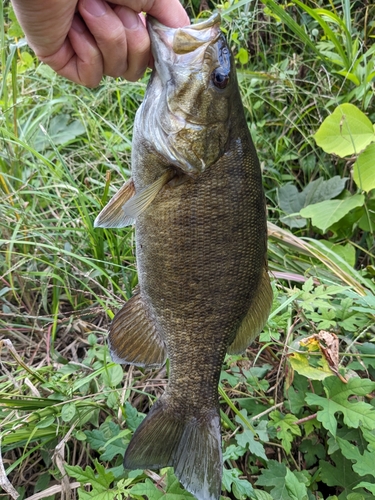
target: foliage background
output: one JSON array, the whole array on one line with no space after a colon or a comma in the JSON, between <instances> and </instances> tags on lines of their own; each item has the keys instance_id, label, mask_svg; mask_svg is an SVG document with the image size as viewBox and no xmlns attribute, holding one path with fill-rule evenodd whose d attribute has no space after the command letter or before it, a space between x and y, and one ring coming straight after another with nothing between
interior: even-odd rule
<instances>
[{"instance_id":1,"label":"foliage background","mask_svg":"<svg viewBox=\"0 0 375 500\"><path fill-rule=\"evenodd\" d=\"M367 499L375 496L375 475L372 456L375 451L375 356L374 333L375 297L374 275L375 175L374 142L375 10L371 2L242 0L219 3L194 0L184 3L192 18L207 16L207 9L221 8L224 28L237 59L240 85L249 125L262 165L269 212L269 257L275 297L273 311L261 337L243 356L228 356L223 367L220 390L225 466L222 498L281 499ZM0 302L1 367L0 384L0 419L1 439L0 494L1 498L113 498L183 499L192 497L182 490L171 471L123 471L122 458L126 444L152 403L164 390L168 368L151 372L115 365L109 358L105 340L108 323L137 283L133 230L110 231L93 229L92 222L102 206L129 176L133 118L145 92L147 76L135 84L108 78L94 91L69 83L38 62L25 43L8 1L0 7L1 80L0 85ZM335 335L332 348L319 335L323 330ZM347 151L340 142L332 148L333 142L344 138L352 147ZM331 363L336 344L339 362Z\"/></svg>"}]
</instances>

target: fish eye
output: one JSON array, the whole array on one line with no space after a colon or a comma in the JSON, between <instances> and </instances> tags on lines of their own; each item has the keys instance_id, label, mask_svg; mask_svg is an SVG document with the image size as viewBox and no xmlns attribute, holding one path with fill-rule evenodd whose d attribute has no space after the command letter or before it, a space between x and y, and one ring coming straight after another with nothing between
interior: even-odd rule
<instances>
[{"instance_id":1,"label":"fish eye","mask_svg":"<svg viewBox=\"0 0 375 500\"><path fill-rule=\"evenodd\" d=\"M212 75L212 79L213 83L217 88L221 89L225 89L229 82L229 74L226 72L221 68L217 68L213 71Z\"/></svg>"}]
</instances>

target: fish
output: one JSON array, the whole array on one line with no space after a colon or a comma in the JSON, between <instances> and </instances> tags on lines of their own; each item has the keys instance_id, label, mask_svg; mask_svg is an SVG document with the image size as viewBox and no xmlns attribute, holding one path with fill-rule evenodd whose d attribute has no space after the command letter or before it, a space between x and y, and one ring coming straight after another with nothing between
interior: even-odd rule
<instances>
[{"instance_id":1,"label":"fish","mask_svg":"<svg viewBox=\"0 0 375 500\"><path fill-rule=\"evenodd\" d=\"M267 268L267 241L266 208L260 164L248 128L238 85L234 60L220 27L220 14L214 13L210 18L182 28L169 28L148 15L147 22L154 62L154 67L142 103L137 111L133 131L131 177L99 214L93 225L104 228L119 228L135 224L136 256L139 282L133 295L114 317L109 329L109 348L114 362L145 367L161 367L169 357L169 384L135 432L125 452L124 465L125 469L155 469L171 467L184 488L200 500L216 500L220 498L223 466L218 389L219 378L225 355L243 352L259 334L267 320L272 302L272 290Z\"/></svg>"}]
</instances>

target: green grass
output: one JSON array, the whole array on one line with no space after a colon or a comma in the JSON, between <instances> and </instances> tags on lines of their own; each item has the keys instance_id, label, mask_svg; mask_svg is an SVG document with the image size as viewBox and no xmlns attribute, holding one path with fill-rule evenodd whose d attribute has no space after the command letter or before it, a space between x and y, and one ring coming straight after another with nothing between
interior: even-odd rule
<instances>
[{"instance_id":1,"label":"green grass","mask_svg":"<svg viewBox=\"0 0 375 500\"><path fill-rule=\"evenodd\" d=\"M355 6L346 1L285 3L266 1L222 4L225 26L233 51L247 50L249 61L243 66L238 58L240 87L251 130L262 165L269 212L269 261L275 296L272 314L259 340L244 355L228 357L223 367L220 396L225 466L222 498L240 499L305 498L358 500L374 497L375 481L368 456L374 449L374 419L375 367L374 323L375 311L375 273L374 234L360 222L363 212L353 211L324 233L307 220L304 226L290 227L282 222L287 214L281 207L282 190L289 182L301 192L314 180L349 177L342 198L358 192L350 177L353 160L330 156L317 146L312 136L339 103L352 102L368 115L373 124L373 78L367 81L375 56L370 51L375 33L373 6ZM0 337L1 347L0 396L1 462L10 483L1 483L0 498L11 498L14 487L22 499L38 493L59 499L71 489L82 500L105 494L107 498L161 498L161 489L178 499L190 498L177 485L170 471L123 471L121 458L133 432L167 383L166 370L148 371L113 364L105 343L108 325L118 307L129 298L137 282L133 230L94 230L92 223L101 208L129 176L133 118L145 92L147 77L135 84L105 78L99 88L90 90L70 84L39 63L19 40L20 33L6 5L0 7L5 23L1 23L0 140ZM339 371L346 384L333 374L320 350L317 336L322 330L336 334L339 342ZM370 218L374 212L374 192L369 192L364 203ZM338 409L328 422L324 404L334 400ZM357 425L351 411L369 419ZM198 13L200 1L191 1L191 12ZM299 342L309 337L310 345ZM363 388L354 384L359 377Z\"/></svg>"}]
</instances>

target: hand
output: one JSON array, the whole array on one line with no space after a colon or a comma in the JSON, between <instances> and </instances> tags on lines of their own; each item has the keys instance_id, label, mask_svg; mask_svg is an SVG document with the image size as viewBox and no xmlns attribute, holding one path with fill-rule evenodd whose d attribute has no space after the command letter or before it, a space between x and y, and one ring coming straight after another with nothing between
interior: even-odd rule
<instances>
[{"instance_id":1,"label":"hand","mask_svg":"<svg viewBox=\"0 0 375 500\"><path fill-rule=\"evenodd\" d=\"M105 0L12 0L17 17L24 30L29 44L40 60L47 64L59 74L77 83L90 87L98 86L103 75L122 77L134 82L141 77L146 69L150 58L150 42L142 12L147 12L164 24L173 27L181 27L191 23L179 0L113 0L109 2Z\"/></svg>"}]
</instances>

